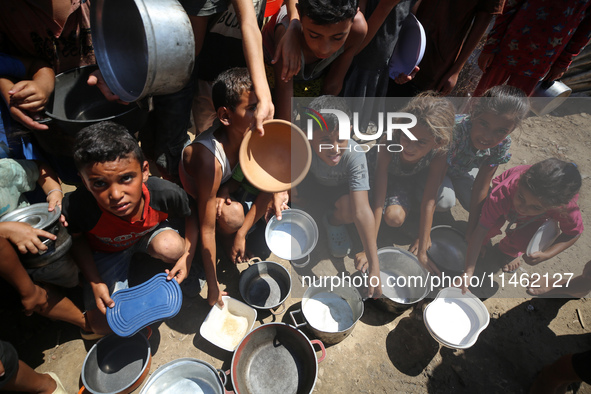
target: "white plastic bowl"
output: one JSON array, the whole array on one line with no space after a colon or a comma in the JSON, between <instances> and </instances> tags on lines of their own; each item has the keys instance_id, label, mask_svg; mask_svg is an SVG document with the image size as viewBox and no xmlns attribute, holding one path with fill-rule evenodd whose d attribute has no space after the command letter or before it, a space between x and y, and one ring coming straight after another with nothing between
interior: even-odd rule
<instances>
[{"instance_id":1,"label":"white plastic bowl","mask_svg":"<svg viewBox=\"0 0 591 394\"><path fill-rule=\"evenodd\" d=\"M474 345L480 333L488 326L490 319L488 311L485 305L476 296L469 292L462 294L460 288L450 287L441 290L433 302L426 307L423 313L424 322L429 332L435 340L447 347L457 349L465 349Z\"/></svg>"},{"instance_id":2,"label":"white plastic bowl","mask_svg":"<svg viewBox=\"0 0 591 394\"><path fill-rule=\"evenodd\" d=\"M553 244L553 243L560 234L560 229L558 223L554 219L550 219L543 223L532 237L529 243L527 248L526 253L529 257L533 253L539 251L543 252L544 251Z\"/></svg>"},{"instance_id":3,"label":"white plastic bowl","mask_svg":"<svg viewBox=\"0 0 591 394\"><path fill-rule=\"evenodd\" d=\"M252 329L256 320L257 314L255 309L240 301L228 296L223 296L224 307L221 309L217 303L212 307L200 329L201 336L213 344L227 351L233 352L241 341Z\"/></svg>"}]
</instances>

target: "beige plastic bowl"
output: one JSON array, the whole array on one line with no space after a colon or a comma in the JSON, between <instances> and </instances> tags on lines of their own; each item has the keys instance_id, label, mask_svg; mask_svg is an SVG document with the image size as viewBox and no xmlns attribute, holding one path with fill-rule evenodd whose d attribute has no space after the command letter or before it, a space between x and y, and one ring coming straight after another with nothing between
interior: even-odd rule
<instances>
[{"instance_id":1,"label":"beige plastic bowl","mask_svg":"<svg viewBox=\"0 0 591 394\"><path fill-rule=\"evenodd\" d=\"M263 137L257 132L248 131L245 135L240 148L239 159L242 171L249 182L259 190L267 192L278 192L288 190L297 185L304 179L310 167L312 155L311 148L304 132L294 124L283 120L270 120L263 123L265 132Z\"/></svg>"}]
</instances>

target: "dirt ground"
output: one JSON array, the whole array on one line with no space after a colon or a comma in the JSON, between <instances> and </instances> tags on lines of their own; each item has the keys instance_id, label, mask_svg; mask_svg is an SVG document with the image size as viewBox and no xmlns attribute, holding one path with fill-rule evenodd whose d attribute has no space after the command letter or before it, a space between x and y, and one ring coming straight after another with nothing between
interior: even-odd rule
<instances>
[{"instance_id":1,"label":"dirt ground","mask_svg":"<svg viewBox=\"0 0 591 394\"><path fill-rule=\"evenodd\" d=\"M340 343L327 348L326 359L320 363L315 393L526 393L539 370L562 355L591 348L591 300L545 299L528 297L524 288L508 286L509 274L505 274L505 287L500 285L500 267L492 256L479 263L480 269L495 273L496 286L473 292L482 298L490 313L490 324L482 333L474 346L466 350L454 350L440 346L429 334L419 314L410 309L399 315L382 311L373 300L365 301L365 312L350 336ZM528 118L521 129L513 133L512 160L502 169L519 164L530 164L550 156L576 162L584 178L579 202L587 228L591 209L591 100L577 99L550 115ZM1 325L0 337L9 339L16 347L24 361L40 372L54 371L58 374L69 393L77 393L80 386L80 373L87 351L94 343L82 341L76 327L35 316L27 318L14 305L0 307ZM202 290L201 297L184 298L181 312L170 320L152 325L154 334L150 340L153 355L151 371L172 360L183 357L199 358L224 371L230 368L232 353L219 349L200 336L199 329L209 310ZM329 259L322 227L318 244L312 255L312 267L295 271L288 262L272 256L268 260L278 261L290 269L295 282L291 297L287 300L288 312L299 308L301 292L297 274L313 273L323 275L343 270L354 273L353 263L350 257L343 259ZM571 273L578 276L591 255L591 232L588 228L575 245L560 255L536 267L522 266L516 273ZM240 299L237 283L240 271L246 269L246 264L235 266L223 261L219 265L220 281L231 296ZM407 226L397 231L389 230L380 232L379 247L390 245L408 247L416 228ZM450 224L461 230L465 229L467 214L459 207L455 207L450 214L436 214L435 224ZM265 311L259 313L258 325L276 320L290 322L289 313L276 317ZM568 392L591 393L591 386L582 384L578 390ZM141 262L149 265L155 272L162 268L156 264ZM70 295L77 297L79 292L75 291Z\"/></svg>"}]
</instances>

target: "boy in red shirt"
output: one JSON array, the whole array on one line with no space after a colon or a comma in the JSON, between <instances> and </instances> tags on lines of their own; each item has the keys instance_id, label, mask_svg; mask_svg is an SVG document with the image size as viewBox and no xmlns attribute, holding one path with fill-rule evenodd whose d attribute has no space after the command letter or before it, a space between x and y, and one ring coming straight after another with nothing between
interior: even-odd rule
<instances>
[{"instance_id":1,"label":"boy in red shirt","mask_svg":"<svg viewBox=\"0 0 591 394\"><path fill-rule=\"evenodd\" d=\"M191 211L187 194L177 185L162 179L149 176L149 166L138 144L125 128L112 122L102 122L83 129L77 135L74 151L74 160L85 187L65 195L63 202L63 211L69 230L73 234L74 242L71 251L87 282L84 289L84 296L88 322L95 334L105 334L111 331L106 320L106 308L115 306L110 294L127 286L128 269L132 256L138 251L175 265L168 273L168 279L176 278L179 283L187 276L194 252L196 232L192 226L193 220L186 220L185 239L167 222L168 217L190 217Z\"/></svg>"}]
</instances>

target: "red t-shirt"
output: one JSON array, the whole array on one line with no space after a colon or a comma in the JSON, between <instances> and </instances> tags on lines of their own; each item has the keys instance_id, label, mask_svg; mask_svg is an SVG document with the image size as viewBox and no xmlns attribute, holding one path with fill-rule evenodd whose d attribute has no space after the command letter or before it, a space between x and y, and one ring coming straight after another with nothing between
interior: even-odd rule
<instances>
[{"instance_id":1,"label":"red t-shirt","mask_svg":"<svg viewBox=\"0 0 591 394\"><path fill-rule=\"evenodd\" d=\"M117 252L128 248L170 216L175 217L185 217L191 215L187 193L178 186L161 178L151 177L142 186L144 201L144 208L141 220L130 222L103 210L98 204L92 195L86 188L80 187L75 192L69 193L63 199L63 211L68 223L68 229L70 233L84 233L88 240L93 251L108 252Z\"/></svg>"}]
</instances>

